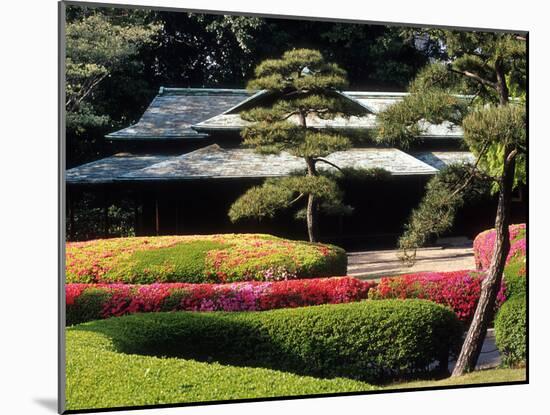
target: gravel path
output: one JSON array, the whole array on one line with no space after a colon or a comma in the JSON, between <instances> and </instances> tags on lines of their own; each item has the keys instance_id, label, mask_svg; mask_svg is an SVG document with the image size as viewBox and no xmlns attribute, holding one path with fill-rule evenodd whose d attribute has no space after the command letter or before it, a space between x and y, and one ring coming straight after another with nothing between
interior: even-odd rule
<instances>
[{"instance_id":1,"label":"gravel path","mask_svg":"<svg viewBox=\"0 0 550 415\"><path fill-rule=\"evenodd\" d=\"M475 269L474 257L471 245L457 247L451 246L447 247L443 246L439 247L418 249L416 261L413 266L408 266L398 259L398 250L371 251L348 252L348 275L357 277L363 279L376 279L382 276L391 276L400 274L427 271L453 271L469 269Z\"/></svg>"}]
</instances>

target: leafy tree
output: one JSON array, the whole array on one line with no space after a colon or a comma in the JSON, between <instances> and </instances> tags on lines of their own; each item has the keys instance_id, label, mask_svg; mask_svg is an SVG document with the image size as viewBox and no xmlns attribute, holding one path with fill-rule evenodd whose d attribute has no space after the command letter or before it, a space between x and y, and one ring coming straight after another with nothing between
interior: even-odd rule
<instances>
[{"instance_id":1,"label":"leafy tree","mask_svg":"<svg viewBox=\"0 0 550 415\"><path fill-rule=\"evenodd\" d=\"M154 12L154 20L163 26L157 44L142 55L147 64L146 75L158 85L198 87L243 87L248 79L254 76L254 68L265 59L281 55L291 48L306 48L318 50L329 60L347 69L350 87L356 89L402 89L431 56L437 56L436 41L426 40L420 46L415 37L402 29L378 25L350 24L241 16L164 12Z\"/></svg>"},{"instance_id":2,"label":"leafy tree","mask_svg":"<svg viewBox=\"0 0 550 415\"><path fill-rule=\"evenodd\" d=\"M320 50L325 57L347 69L351 89L401 89L435 51L425 46L419 48L415 37L400 29L376 25L345 25L337 23L239 16L172 12L111 7L91 7L71 5L67 7L68 85L67 141L68 147L67 163L69 167L104 156L109 150L102 137L107 133L134 123L141 115L160 86L189 87L242 87L253 75L255 66L268 57L277 56L292 48L306 47ZM425 45L434 45L434 41L425 41Z\"/></svg>"},{"instance_id":3,"label":"leafy tree","mask_svg":"<svg viewBox=\"0 0 550 415\"><path fill-rule=\"evenodd\" d=\"M261 59L271 56L277 56L292 48L306 48L319 50L326 59L346 69L350 88L360 90L402 90L415 75L420 68L427 64L430 57L437 56L436 41L430 39L420 44L416 37L400 28L381 25L374 25L279 19L265 19L267 26L260 31L256 53Z\"/></svg>"},{"instance_id":4,"label":"leafy tree","mask_svg":"<svg viewBox=\"0 0 550 415\"><path fill-rule=\"evenodd\" d=\"M268 59L257 66L254 79L247 86L254 90L264 90L271 103L241 113L241 117L252 124L242 130L243 143L262 154L276 154L284 151L304 159L306 170L286 178L268 180L261 186L253 187L237 200L230 209L229 216L234 221L247 217L261 218L274 216L279 210L291 207L303 199L307 199L306 209L298 212L297 217L306 216L309 241L318 241L318 214L320 209L326 212L349 212L349 208L343 205L341 192L334 178L321 175L317 169L317 163L325 163L339 168L323 158L332 153L348 149L352 143L350 137L334 131L316 129L307 123L316 118L326 120L341 116L359 115L364 113L364 109L342 96L337 92L347 86L346 72L335 64L326 62L320 52L307 49L296 49L284 53L281 59Z\"/></svg>"},{"instance_id":5,"label":"leafy tree","mask_svg":"<svg viewBox=\"0 0 550 415\"><path fill-rule=\"evenodd\" d=\"M86 133L94 132L108 125L111 119L108 113L101 110L101 104L96 102L95 95L101 83L119 69L130 65L132 59L144 45L151 44L154 35L161 26L150 23L146 25L141 18L134 21L127 16L121 19L112 9L77 10L71 9L68 13L68 20L66 28L66 91L67 131L71 147L82 148L86 151Z\"/></svg>"},{"instance_id":6,"label":"leafy tree","mask_svg":"<svg viewBox=\"0 0 550 415\"><path fill-rule=\"evenodd\" d=\"M439 38L445 46L448 59L446 63L435 63L424 69L410 85L410 96L381 114L378 135L379 141L407 147L426 127L425 121L433 123L449 122L463 127L465 143L478 159L473 166L453 167L444 171L429 184L425 198L413 214L400 243L402 248L409 249L425 243L431 234L438 234L450 228L456 211L473 192L492 184L498 191L498 203L495 221L496 241L492 262L483 283L480 299L452 376L457 376L474 368L480 353L487 327L493 316L496 296L501 283L503 270L509 249L509 223L512 186L524 180L521 164L526 152L526 114L523 100L510 100L510 90L524 92L526 81L526 60L525 37L513 34L472 32L455 32L436 30L426 34ZM455 93L465 93L469 96L459 96Z\"/></svg>"}]
</instances>

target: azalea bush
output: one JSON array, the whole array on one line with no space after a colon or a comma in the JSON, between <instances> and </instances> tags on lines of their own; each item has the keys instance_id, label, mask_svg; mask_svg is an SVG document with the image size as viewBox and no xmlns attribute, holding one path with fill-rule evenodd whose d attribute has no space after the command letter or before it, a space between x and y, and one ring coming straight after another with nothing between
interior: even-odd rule
<instances>
[{"instance_id":1,"label":"azalea bush","mask_svg":"<svg viewBox=\"0 0 550 415\"><path fill-rule=\"evenodd\" d=\"M483 273L472 271L454 271L452 272L422 272L392 277L383 277L375 288L370 291L369 298L376 299L398 298L403 299L412 298L427 299L449 307L454 311L459 319L464 322L469 322L473 316L480 296L482 281L484 277ZM505 283L502 285L497 297L497 307L504 302L506 295Z\"/></svg>"},{"instance_id":2,"label":"azalea bush","mask_svg":"<svg viewBox=\"0 0 550 415\"><path fill-rule=\"evenodd\" d=\"M477 269L482 269L484 270L489 268L494 248L496 233L494 229L490 229L478 234L474 240L473 246L475 261ZM526 224L514 224L509 226L510 240L510 250L507 258L507 262L511 261L513 258L524 257L526 256Z\"/></svg>"},{"instance_id":3,"label":"azalea bush","mask_svg":"<svg viewBox=\"0 0 550 415\"><path fill-rule=\"evenodd\" d=\"M71 327L68 332L99 333L110 339L107 348L115 348L118 353L128 355L145 355L208 362L215 361L222 365L241 366L270 369L325 378L343 377L361 380L401 379L409 375L414 376L434 370L434 363L439 360L446 371L448 355L455 351L460 341L461 331L460 323L454 313L443 306L424 300L383 300L334 304L254 312L204 312L141 313L90 322Z\"/></svg>"},{"instance_id":4,"label":"azalea bush","mask_svg":"<svg viewBox=\"0 0 550 415\"><path fill-rule=\"evenodd\" d=\"M151 312L185 310L190 311L250 311L324 304L344 303L366 299L369 289L375 284L350 277L340 277L336 278L308 279L271 282L243 282L227 284L200 284L172 283L141 285L115 284L66 284L67 323L69 325L87 321L140 312Z\"/></svg>"},{"instance_id":5,"label":"azalea bush","mask_svg":"<svg viewBox=\"0 0 550 415\"><path fill-rule=\"evenodd\" d=\"M66 283L119 283L148 284L157 282L214 283L222 283L240 281L273 281L303 278L337 276L346 275L347 258L344 250L332 245L294 241L261 234L224 234L216 235L170 236L102 239L83 242L67 242L66 247Z\"/></svg>"}]
</instances>

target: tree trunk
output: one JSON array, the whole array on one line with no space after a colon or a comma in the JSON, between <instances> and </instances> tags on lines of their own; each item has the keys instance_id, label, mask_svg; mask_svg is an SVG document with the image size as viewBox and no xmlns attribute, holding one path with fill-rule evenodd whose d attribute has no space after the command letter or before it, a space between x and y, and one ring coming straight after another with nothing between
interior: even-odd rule
<instances>
[{"instance_id":1,"label":"tree trunk","mask_svg":"<svg viewBox=\"0 0 550 415\"><path fill-rule=\"evenodd\" d=\"M515 167L515 152L507 148L504 155L504 161L503 174L500 181L500 189L495 224L496 235L493 255L489 270L482 284L480 298L470 326L452 374L452 377L460 376L474 369L480 354L486 334L487 328L493 317L497 295L500 288L503 272L510 246L509 237L509 223L511 194L513 186Z\"/></svg>"},{"instance_id":2,"label":"tree trunk","mask_svg":"<svg viewBox=\"0 0 550 415\"><path fill-rule=\"evenodd\" d=\"M317 202L312 194L308 195L307 210L306 219L307 217L307 226L309 241L312 242L318 242L318 234L317 221L318 223L317 214Z\"/></svg>"},{"instance_id":3,"label":"tree trunk","mask_svg":"<svg viewBox=\"0 0 550 415\"><path fill-rule=\"evenodd\" d=\"M313 194L309 194L308 196L306 217L307 223L308 236L310 242L318 242L318 203ZM316 176L317 174L315 165L315 161L311 158L306 158L307 170L307 174L311 176Z\"/></svg>"},{"instance_id":4,"label":"tree trunk","mask_svg":"<svg viewBox=\"0 0 550 415\"><path fill-rule=\"evenodd\" d=\"M496 59L495 64L495 70L497 81L497 90L499 97L499 101L500 105L507 105L509 98L509 93L506 81L504 70L502 64L502 59Z\"/></svg>"}]
</instances>

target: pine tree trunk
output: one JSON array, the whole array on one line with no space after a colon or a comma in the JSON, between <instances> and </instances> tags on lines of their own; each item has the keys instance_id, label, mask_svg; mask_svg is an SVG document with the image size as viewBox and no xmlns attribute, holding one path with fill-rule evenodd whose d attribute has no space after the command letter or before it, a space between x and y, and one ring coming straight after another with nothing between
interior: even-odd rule
<instances>
[{"instance_id":1,"label":"pine tree trunk","mask_svg":"<svg viewBox=\"0 0 550 415\"><path fill-rule=\"evenodd\" d=\"M500 183L500 189L495 224L496 235L493 255L489 270L482 284L480 298L472 321L463 344L459 357L453 370L452 377L460 376L474 369L480 354L486 334L487 328L493 317L496 301L496 297L500 288L503 272L510 246L509 237L509 223L511 194L513 186L515 167L515 152L506 148L504 156L504 165Z\"/></svg>"},{"instance_id":2,"label":"pine tree trunk","mask_svg":"<svg viewBox=\"0 0 550 415\"><path fill-rule=\"evenodd\" d=\"M318 210L317 201L313 195L309 193L308 198L306 216L309 241L312 242L318 242ZM307 170L307 174L316 177L317 173L315 165L315 161L311 158L306 158Z\"/></svg>"},{"instance_id":3,"label":"pine tree trunk","mask_svg":"<svg viewBox=\"0 0 550 415\"><path fill-rule=\"evenodd\" d=\"M317 242L318 240L317 221L318 223L317 214L317 203L313 195L310 194L308 197L307 208L307 215L306 213L307 221L307 226L309 241L312 242Z\"/></svg>"}]
</instances>

